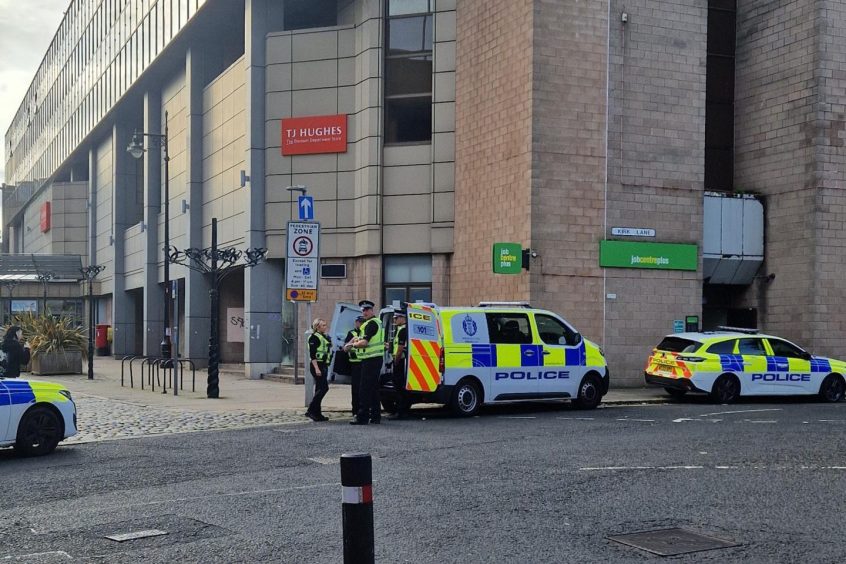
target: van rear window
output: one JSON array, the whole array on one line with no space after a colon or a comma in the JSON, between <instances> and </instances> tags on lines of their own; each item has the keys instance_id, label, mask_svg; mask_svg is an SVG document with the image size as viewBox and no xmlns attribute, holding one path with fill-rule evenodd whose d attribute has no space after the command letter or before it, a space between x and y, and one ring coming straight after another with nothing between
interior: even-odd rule
<instances>
[{"instance_id":1,"label":"van rear window","mask_svg":"<svg viewBox=\"0 0 846 564\"><path fill-rule=\"evenodd\" d=\"M680 352L692 352L698 349L701 345L701 343L692 340L675 337L665 337L656 348L662 351L682 353Z\"/></svg>"}]
</instances>

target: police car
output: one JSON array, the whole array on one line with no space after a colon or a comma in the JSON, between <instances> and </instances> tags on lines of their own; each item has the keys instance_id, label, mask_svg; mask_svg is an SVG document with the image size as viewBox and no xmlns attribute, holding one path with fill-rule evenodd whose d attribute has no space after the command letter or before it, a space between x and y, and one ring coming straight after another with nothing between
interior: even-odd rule
<instances>
[{"instance_id":1,"label":"police car","mask_svg":"<svg viewBox=\"0 0 846 564\"><path fill-rule=\"evenodd\" d=\"M0 378L0 447L14 446L17 451L26 456L38 456L51 453L62 440L76 434L76 408L69 391L61 385L45 382Z\"/></svg>"},{"instance_id":2,"label":"police car","mask_svg":"<svg viewBox=\"0 0 846 564\"><path fill-rule=\"evenodd\" d=\"M812 355L789 341L775 336L760 334L753 330L722 328L720 331L683 333L667 335L652 352L646 364L645 379L648 384L664 387L671 396L679 397L690 391L708 393L716 403L731 403L741 396L778 395L817 395L824 401L837 402L843 399L846 388L846 362Z\"/></svg>"},{"instance_id":3,"label":"police car","mask_svg":"<svg viewBox=\"0 0 846 564\"><path fill-rule=\"evenodd\" d=\"M531 307L526 303L484 302L477 307L439 307L433 304L407 304L406 395L412 403L439 403L448 405L458 416L473 416L483 405L528 400L571 400L578 408L591 409L597 407L609 388L609 373L606 361L599 346L586 339L567 322L555 313ZM389 411L396 394L389 383L381 387L383 404ZM385 334L391 335L389 326Z\"/></svg>"}]
</instances>

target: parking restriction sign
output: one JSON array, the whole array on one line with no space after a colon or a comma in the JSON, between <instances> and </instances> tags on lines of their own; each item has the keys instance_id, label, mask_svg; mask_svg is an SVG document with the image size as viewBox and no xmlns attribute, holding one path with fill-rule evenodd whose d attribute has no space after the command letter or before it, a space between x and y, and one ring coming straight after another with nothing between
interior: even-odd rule
<instances>
[{"instance_id":1,"label":"parking restriction sign","mask_svg":"<svg viewBox=\"0 0 846 564\"><path fill-rule=\"evenodd\" d=\"M317 301L318 274L319 272L319 223L313 222L300 222L292 221L288 223L287 236L286 269L286 299L294 301Z\"/></svg>"}]
</instances>

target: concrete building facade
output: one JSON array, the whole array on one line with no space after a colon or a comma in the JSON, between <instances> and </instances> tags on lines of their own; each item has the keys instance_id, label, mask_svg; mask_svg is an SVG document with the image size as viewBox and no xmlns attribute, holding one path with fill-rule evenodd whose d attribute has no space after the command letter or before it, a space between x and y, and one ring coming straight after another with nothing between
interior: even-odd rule
<instances>
[{"instance_id":1,"label":"concrete building facade","mask_svg":"<svg viewBox=\"0 0 846 564\"><path fill-rule=\"evenodd\" d=\"M775 8L760 0L646 0L595 2L531 0L74 0L5 139L4 240L5 252L78 254L107 268L96 286L100 320L114 326L114 353L157 354L163 331L164 188L168 188L170 244L179 249L210 246L212 217L218 220L220 246L268 248L268 261L227 278L221 293L223 361L244 363L245 373L255 378L292 359L291 340L307 323L285 299L286 223L298 216L292 186L306 186L321 226L321 263L345 267L345 278L322 277L313 315L328 317L336 301L425 300L447 305L470 305L482 300L524 301L559 312L606 351L616 385L638 385L649 349L691 315L707 329L721 323L756 325L825 354L836 355L846 327L832 312L846 291L835 266L843 262L842 229L836 219L843 206L844 92L838 36L846 26L846 13L834 0L792 0ZM181 354L199 359L205 354L209 332L208 279L174 264ZM708 229L730 246L746 216L712 215L715 197L729 208L751 193L765 212L760 231L763 252L710 252ZM342 149L293 150L285 120L318 117L344 121ZM492 273L492 244L513 241L532 251L529 270L515 276ZM168 174L165 185L161 148L149 142L143 159L135 160L125 150L136 131L167 136ZM37 223L47 201L53 223L46 232Z\"/></svg>"}]
</instances>

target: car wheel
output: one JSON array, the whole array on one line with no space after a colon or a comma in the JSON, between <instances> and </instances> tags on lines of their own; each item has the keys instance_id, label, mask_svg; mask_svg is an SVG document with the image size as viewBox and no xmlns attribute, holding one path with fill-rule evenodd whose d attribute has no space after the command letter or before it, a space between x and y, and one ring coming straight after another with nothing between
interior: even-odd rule
<instances>
[{"instance_id":1,"label":"car wheel","mask_svg":"<svg viewBox=\"0 0 846 564\"><path fill-rule=\"evenodd\" d=\"M600 378L593 374L588 374L581 382L578 390L577 397L573 400L573 404L580 409L594 409L600 404L602 397L601 388L602 390Z\"/></svg>"},{"instance_id":2,"label":"car wheel","mask_svg":"<svg viewBox=\"0 0 846 564\"><path fill-rule=\"evenodd\" d=\"M722 374L714 383L710 395L712 400L716 403L723 404L730 404L737 400L740 394L740 384L737 378L731 374Z\"/></svg>"},{"instance_id":3,"label":"car wheel","mask_svg":"<svg viewBox=\"0 0 846 564\"><path fill-rule=\"evenodd\" d=\"M846 393L846 382L844 382L843 377L837 374L830 374L825 378L820 387L819 395L822 401L832 403L840 402L844 397L844 393Z\"/></svg>"},{"instance_id":4,"label":"car wheel","mask_svg":"<svg viewBox=\"0 0 846 564\"><path fill-rule=\"evenodd\" d=\"M389 414L395 414L398 410L397 403L395 400L387 398L381 398L381 404L384 411Z\"/></svg>"},{"instance_id":5,"label":"car wheel","mask_svg":"<svg viewBox=\"0 0 846 564\"><path fill-rule=\"evenodd\" d=\"M670 396L677 399L681 398L687 394L687 390L675 388L665 387L665 392Z\"/></svg>"},{"instance_id":6,"label":"car wheel","mask_svg":"<svg viewBox=\"0 0 846 564\"><path fill-rule=\"evenodd\" d=\"M454 387L451 402L451 409L456 416L467 417L477 414L481 407L482 401L482 394L478 383L472 379L466 379L461 381Z\"/></svg>"},{"instance_id":7,"label":"car wheel","mask_svg":"<svg viewBox=\"0 0 846 564\"><path fill-rule=\"evenodd\" d=\"M53 409L43 406L36 406L25 413L19 425L15 447L18 452L25 456L39 456L47 454L54 450L62 438L62 432L60 419Z\"/></svg>"}]
</instances>

